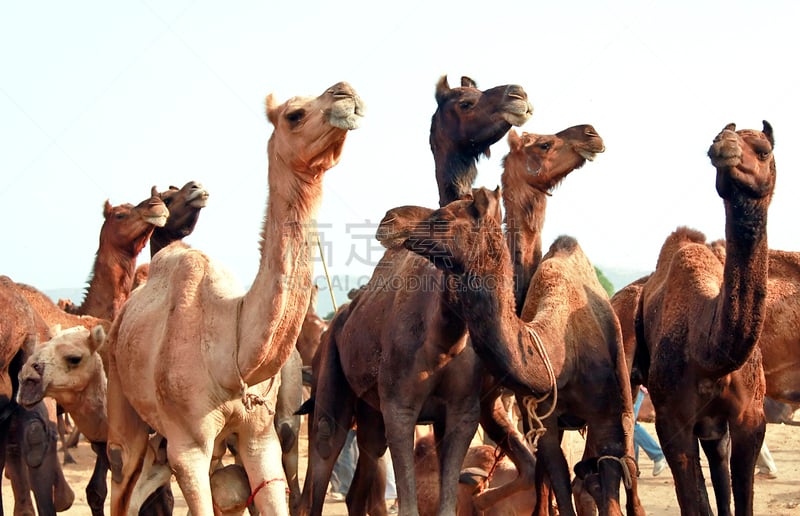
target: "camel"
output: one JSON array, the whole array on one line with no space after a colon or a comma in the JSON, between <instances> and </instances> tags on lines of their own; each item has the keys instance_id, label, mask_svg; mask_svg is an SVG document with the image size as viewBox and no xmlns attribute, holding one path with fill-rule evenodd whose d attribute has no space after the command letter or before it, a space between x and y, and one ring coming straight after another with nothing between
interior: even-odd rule
<instances>
[{"instance_id":1,"label":"camel","mask_svg":"<svg viewBox=\"0 0 800 516\"><path fill-rule=\"evenodd\" d=\"M619 482L623 478L635 494L635 469L632 457L633 410L618 321L593 268L574 238L560 237L552 245L533 276L520 318L516 314L511 257L495 213L501 193L479 188L471 199L454 202L436 211L410 206L389 210L378 228L378 238L387 249L405 248L428 259L435 266L444 270L458 293L458 303L469 328L471 343L489 371L516 395L523 418L523 426L536 451L538 462L545 465L561 514L575 514L570 495L570 475L560 444L563 429L588 426L587 446L598 453L575 466L602 514L621 514L619 503ZM629 506L629 512L642 513L641 507ZM538 507L548 500L537 499Z\"/></svg>"},{"instance_id":2,"label":"camel","mask_svg":"<svg viewBox=\"0 0 800 516\"><path fill-rule=\"evenodd\" d=\"M712 514L700 464L698 439L709 462L718 515L730 514L731 485L736 514L753 514L753 473L766 426L763 408L765 384L758 341L767 316L768 280L770 254L767 241L767 215L776 180L773 129L765 120L762 130L736 130L735 124L726 125L710 146L707 154L716 171L716 191L723 200L726 216L724 265L708 246L702 233L682 226L666 238L653 273L642 289L636 324L636 354L656 412L655 427L673 476L681 514Z\"/></svg>"},{"instance_id":3,"label":"camel","mask_svg":"<svg viewBox=\"0 0 800 516\"><path fill-rule=\"evenodd\" d=\"M173 242L182 240L194 231L200 212L207 204L209 193L199 182L190 181L180 188L172 186L158 194L164 202L170 213L164 226L155 228L149 240L150 254L151 258L159 251ZM149 262L138 265L135 270L131 290L144 283L147 279L149 272Z\"/></svg>"},{"instance_id":4,"label":"camel","mask_svg":"<svg viewBox=\"0 0 800 516\"><path fill-rule=\"evenodd\" d=\"M294 97L279 105L271 93L266 99L266 114L274 129L267 146L269 160L267 209L261 233L260 264L250 289L244 292L226 271L199 250L174 243L152 257L149 280L134 292L112 325L107 343L110 360L108 380L109 454L112 472L111 515L125 514L146 448L149 427L167 440L167 456L190 511L196 516L213 514L208 472L213 458L224 453L226 436L236 433L239 456L249 479L253 501L261 514L287 515L284 479L280 463L280 446L272 423L280 370L294 347L309 302L313 265L310 233L321 201L323 174L339 162L348 131L358 127L364 108L361 100L350 85L340 81L316 97Z\"/></svg>"},{"instance_id":5,"label":"camel","mask_svg":"<svg viewBox=\"0 0 800 516\"><path fill-rule=\"evenodd\" d=\"M475 505L475 493L492 486L497 487L512 482L519 475L513 462L496 447L487 445L477 445L469 448L462 464L462 472L459 480L457 509L456 513L460 516L482 516L490 514L494 516L529 516L534 510L537 493L533 490L520 491L504 499L485 512ZM438 460L433 436L429 434L417 439L415 446L415 469L418 487L418 503L421 516L435 516L439 495L439 477Z\"/></svg>"},{"instance_id":6,"label":"camel","mask_svg":"<svg viewBox=\"0 0 800 516\"><path fill-rule=\"evenodd\" d=\"M16 397L19 386L17 375L24 362L39 341L49 337L49 330L43 320L19 292L15 283L6 276L0 276L0 362L3 366L0 370L0 476L7 465L6 473L10 480L15 500L14 514L28 514L53 515L58 511L66 511L72 504L75 495L64 477L55 446L56 434L55 424L44 403L40 402L27 409L17 404ZM36 507L35 512L30 490L33 490Z\"/></svg>"},{"instance_id":7,"label":"camel","mask_svg":"<svg viewBox=\"0 0 800 516\"><path fill-rule=\"evenodd\" d=\"M106 199L103 210L104 221L100 231L99 242L91 277L82 303L76 306L65 300L61 300L59 304L64 310L77 315L89 315L110 321L114 319L130 294L138 255L147 244L155 228L166 225L170 213L154 186L151 190L151 196L135 206L129 203L113 206Z\"/></svg>"},{"instance_id":8,"label":"camel","mask_svg":"<svg viewBox=\"0 0 800 516\"><path fill-rule=\"evenodd\" d=\"M442 274L417 257L403 250L384 254L367 285L359 291L351 302L338 310L320 344L312 415L309 419L309 464L303 492L302 514L320 515L331 471L354 419L357 423L358 462L355 475L346 499L350 513L385 514L383 457L388 444L392 456L401 516L417 514L414 478L413 449L414 424L432 422L436 429L442 473L441 514L455 510L456 486L461 462L478 425L480 394L480 364L467 344L466 327L458 314L451 309L448 290L440 288ZM477 172L476 161L513 126L526 122L533 111L522 87L504 84L481 92L472 79L463 76L460 88L450 88L445 75L438 80L435 91L437 108L431 120L430 143L434 158L441 204L470 191Z\"/></svg>"},{"instance_id":9,"label":"camel","mask_svg":"<svg viewBox=\"0 0 800 516\"><path fill-rule=\"evenodd\" d=\"M481 91L474 80L463 75L460 88L450 88L445 74L437 82L435 94L437 109L433 115L429 140L434 159L440 206L470 194L477 175L476 163L480 156L490 157L490 146L498 141L514 126L521 126L532 116L533 108L527 98L526 92L518 85L503 85Z\"/></svg>"}]
</instances>

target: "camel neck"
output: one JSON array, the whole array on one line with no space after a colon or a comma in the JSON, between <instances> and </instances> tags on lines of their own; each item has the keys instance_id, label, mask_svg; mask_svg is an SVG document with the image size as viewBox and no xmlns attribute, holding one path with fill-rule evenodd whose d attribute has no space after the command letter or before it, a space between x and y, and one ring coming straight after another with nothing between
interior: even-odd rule
<instances>
[{"instance_id":1,"label":"camel neck","mask_svg":"<svg viewBox=\"0 0 800 516\"><path fill-rule=\"evenodd\" d=\"M542 259L542 232L547 204L547 196L542 192L531 188L526 185L516 184L504 175L502 195L505 212L506 243L510 252L513 265L514 293L517 315L521 314L524 301L531 279Z\"/></svg>"},{"instance_id":2,"label":"camel neck","mask_svg":"<svg viewBox=\"0 0 800 516\"><path fill-rule=\"evenodd\" d=\"M126 253L117 252L110 256L100 250L96 258L91 279L83 302L76 310L76 315L88 315L109 321L114 319L129 296L132 287L133 277L136 265L136 258Z\"/></svg>"},{"instance_id":3,"label":"camel neck","mask_svg":"<svg viewBox=\"0 0 800 516\"><path fill-rule=\"evenodd\" d=\"M737 204L726 201L726 255L723 277L723 284L717 304L717 323L712 341L716 350L708 349L708 363L723 375L740 368L750 356L760 336L765 316L769 261L769 251L767 237L767 204L753 201Z\"/></svg>"},{"instance_id":4,"label":"camel neck","mask_svg":"<svg viewBox=\"0 0 800 516\"><path fill-rule=\"evenodd\" d=\"M495 376L503 379L504 385L515 385L524 391L547 392L550 388L549 379L544 367L519 367L533 358L530 353L536 354L532 342L531 327L520 319L517 314L511 273L512 269L510 257L501 239L497 241L500 249L499 262L491 263L489 259L467 269L464 275L458 277L462 312L467 324L472 345L476 352Z\"/></svg>"},{"instance_id":5,"label":"camel neck","mask_svg":"<svg viewBox=\"0 0 800 516\"><path fill-rule=\"evenodd\" d=\"M313 271L311 237L316 231L316 212L321 201L322 175L297 178L294 172L286 172L279 175L270 161L270 190L264 223L261 235L260 265L250 290L243 296L239 322L238 363L242 378L249 386L266 380L279 372L280 367L287 359L297 339L311 295Z\"/></svg>"},{"instance_id":6,"label":"camel neck","mask_svg":"<svg viewBox=\"0 0 800 516\"><path fill-rule=\"evenodd\" d=\"M68 399L58 398L61 404L74 420L76 425L82 434L91 442L105 442L108 437L108 426L106 405L107 391L107 379L100 356L95 354L95 369L87 386L84 390L74 394Z\"/></svg>"},{"instance_id":7,"label":"camel neck","mask_svg":"<svg viewBox=\"0 0 800 516\"><path fill-rule=\"evenodd\" d=\"M477 176L476 156L467 155L453 151L447 153L441 157L435 157L436 178L439 186L440 206L444 206L471 193L473 184Z\"/></svg>"}]
</instances>

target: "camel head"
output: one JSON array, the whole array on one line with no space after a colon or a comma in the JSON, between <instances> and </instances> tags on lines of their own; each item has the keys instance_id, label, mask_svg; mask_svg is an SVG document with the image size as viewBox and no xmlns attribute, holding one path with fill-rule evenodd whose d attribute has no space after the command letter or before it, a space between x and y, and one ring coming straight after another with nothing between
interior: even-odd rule
<instances>
[{"instance_id":1,"label":"camel head","mask_svg":"<svg viewBox=\"0 0 800 516\"><path fill-rule=\"evenodd\" d=\"M73 327L62 331L57 326L52 329L54 337L50 340L39 345L23 366L19 374L19 391L17 395L17 402L24 407L30 407L42 400L46 396L54 397L61 404L68 406L77 401L87 386L102 374L105 379L102 360L96 352L105 341L106 335L102 325L95 325L91 331L82 326Z\"/></svg>"},{"instance_id":2,"label":"camel head","mask_svg":"<svg viewBox=\"0 0 800 516\"><path fill-rule=\"evenodd\" d=\"M436 210L414 206L403 206L388 211L379 225L376 236L380 243L389 249L403 247L430 260L437 268L457 274L480 267L483 262L505 258L509 261L501 230L500 189L492 191L485 188L473 189L472 195L450 203L444 207Z\"/></svg>"},{"instance_id":3,"label":"camel head","mask_svg":"<svg viewBox=\"0 0 800 516\"><path fill-rule=\"evenodd\" d=\"M129 203L113 206L106 200L103 213L104 221L100 233L100 247L108 246L126 253L134 257L138 255L147 243L155 228L165 226L170 212L156 190L154 185L151 190L151 196L134 206Z\"/></svg>"},{"instance_id":4,"label":"camel head","mask_svg":"<svg viewBox=\"0 0 800 516\"><path fill-rule=\"evenodd\" d=\"M514 84L497 86L483 91L477 88L475 81L467 77L462 77L460 87L450 88L446 74L438 80L435 93L437 108L432 117L430 133L430 144L436 165L436 176L440 194L440 206L469 193L477 173L475 162L483 155L490 156L490 146L500 140L512 126L521 126L530 119L533 109L523 88Z\"/></svg>"},{"instance_id":5,"label":"camel head","mask_svg":"<svg viewBox=\"0 0 800 516\"><path fill-rule=\"evenodd\" d=\"M358 128L365 111L365 107L361 99L352 87L347 82L339 82L328 88L319 97L294 97L279 105L272 94L266 97L266 116L275 128L269 142L269 156L281 160L297 173L310 175L315 178L338 163L348 131Z\"/></svg>"},{"instance_id":6,"label":"camel head","mask_svg":"<svg viewBox=\"0 0 800 516\"><path fill-rule=\"evenodd\" d=\"M717 171L716 187L718 193L723 199L736 203L751 199L758 200L765 199L768 203L773 193L776 179L776 167L773 154L774 142L773 129L767 121L763 121L763 131L747 129L737 131L734 123L728 124L715 138L708 151L708 156Z\"/></svg>"},{"instance_id":7,"label":"camel head","mask_svg":"<svg viewBox=\"0 0 800 516\"><path fill-rule=\"evenodd\" d=\"M548 195L569 173L580 168L588 161L593 161L597 154L606 151L603 140L591 125L577 125L564 130L554 135L543 135L524 132L520 135L512 128L508 134L509 153L504 158L503 189L507 190L512 185L526 184Z\"/></svg>"},{"instance_id":8,"label":"camel head","mask_svg":"<svg viewBox=\"0 0 800 516\"><path fill-rule=\"evenodd\" d=\"M209 192L199 182L189 181L182 187L171 186L158 194L168 209L169 215L164 226L154 231L169 236L171 240L179 240L191 234L195 227L201 209L206 207L209 196Z\"/></svg>"}]
</instances>

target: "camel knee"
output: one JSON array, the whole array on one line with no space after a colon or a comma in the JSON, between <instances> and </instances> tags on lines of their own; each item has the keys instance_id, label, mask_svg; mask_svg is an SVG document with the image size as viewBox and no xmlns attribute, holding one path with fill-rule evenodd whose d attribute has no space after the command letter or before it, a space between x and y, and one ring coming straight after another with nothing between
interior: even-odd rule
<instances>
[{"instance_id":1,"label":"camel knee","mask_svg":"<svg viewBox=\"0 0 800 516\"><path fill-rule=\"evenodd\" d=\"M24 457L27 465L32 468L37 468L42 465L49 449L50 441L46 428L43 422L37 419L33 419L26 425L24 435Z\"/></svg>"},{"instance_id":2,"label":"camel knee","mask_svg":"<svg viewBox=\"0 0 800 516\"><path fill-rule=\"evenodd\" d=\"M293 449L294 446L297 441L297 433L293 427L289 422L284 422L279 425L278 433L281 449L285 452Z\"/></svg>"},{"instance_id":3,"label":"camel knee","mask_svg":"<svg viewBox=\"0 0 800 516\"><path fill-rule=\"evenodd\" d=\"M121 483L123 479L123 452L122 447L116 444L108 443L108 453L109 465L112 477L112 481L116 483Z\"/></svg>"}]
</instances>

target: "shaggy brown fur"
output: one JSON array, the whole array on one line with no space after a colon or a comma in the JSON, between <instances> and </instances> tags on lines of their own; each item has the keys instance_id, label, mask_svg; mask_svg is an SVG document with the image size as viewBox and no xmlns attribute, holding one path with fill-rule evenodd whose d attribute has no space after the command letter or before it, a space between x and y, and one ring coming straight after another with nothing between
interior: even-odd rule
<instances>
[{"instance_id":1,"label":"shaggy brown fur","mask_svg":"<svg viewBox=\"0 0 800 516\"><path fill-rule=\"evenodd\" d=\"M413 456L414 425L418 422L433 423L439 440L443 490L440 509L444 514L454 510L459 467L478 425L481 375L479 362L467 343L466 326L458 313L452 310L452 292L441 273L413 254L402 250L385 252L368 283L349 305L338 310L320 346L314 406L309 435L309 468L303 492L303 514L320 515L331 470L354 418L357 422L358 463L347 501L350 513L384 514L382 456L389 445L395 472L400 515L417 514ZM514 85L500 86L481 92L470 78L462 78L462 87L451 89L443 76L436 86L437 110L432 117L430 141L435 160L441 203L446 203L464 193L470 193L477 159L513 125L524 123L530 116L531 108L523 89Z\"/></svg>"},{"instance_id":2,"label":"shaggy brown fur","mask_svg":"<svg viewBox=\"0 0 800 516\"><path fill-rule=\"evenodd\" d=\"M700 464L698 439L705 452L711 472L718 514L730 514L731 482L736 514L753 514L753 476L756 458L764 436L765 424L763 411L764 381L760 352L756 345L767 317L769 253L766 230L768 209L775 185L776 169L772 152L774 141L771 125L764 121L763 131L737 129L731 123L717 135L707 153L716 171L716 190L724 202L726 218L725 265L706 243L702 233L679 227L665 242L653 274L643 287L637 325L637 365L649 365L644 376L656 413L656 430L665 455L671 469L682 514L712 514Z\"/></svg>"},{"instance_id":3,"label":"shaggy brown fur","mask_svg":"<svg viewBox=\"0 0 800 516\"><path fill-rule=\"evenodd\" d=\"M553 408L551 399L539 406L537 413L552 409L553 413L542 422L546 430L539 440L537 456L545 464L555 492L561 514L573 514L567 465L560 447L560 425L567 427L589 425L588 444L602 457L615 457L620 460L603 460L591 468L585 468L589 490L597 499L601 514L619 514L619 482L625 467L633 473L632 460L623 458L632 454L632 406L618 322L591 265L573 239L561 238L555 242L534 275L521 319L516 316L507 247L503 243L499 224L492 215L498 194L479 189L474 199L456 202L436 211L408 207L391 210L382 222L383 243L391 248L401 245L423 256L448 273L448 278L456 283L459 305L468 325L473 346L494 375L515 392L523 414L528 414L523 400L529 396L546 397L557 386L558 404ZM531 421L523 416L526 432L531 429ZM552 365L552 374L548 373L547 364ZM596 401L587 405L587 398Z\"/></svg>"}]
</instances>

